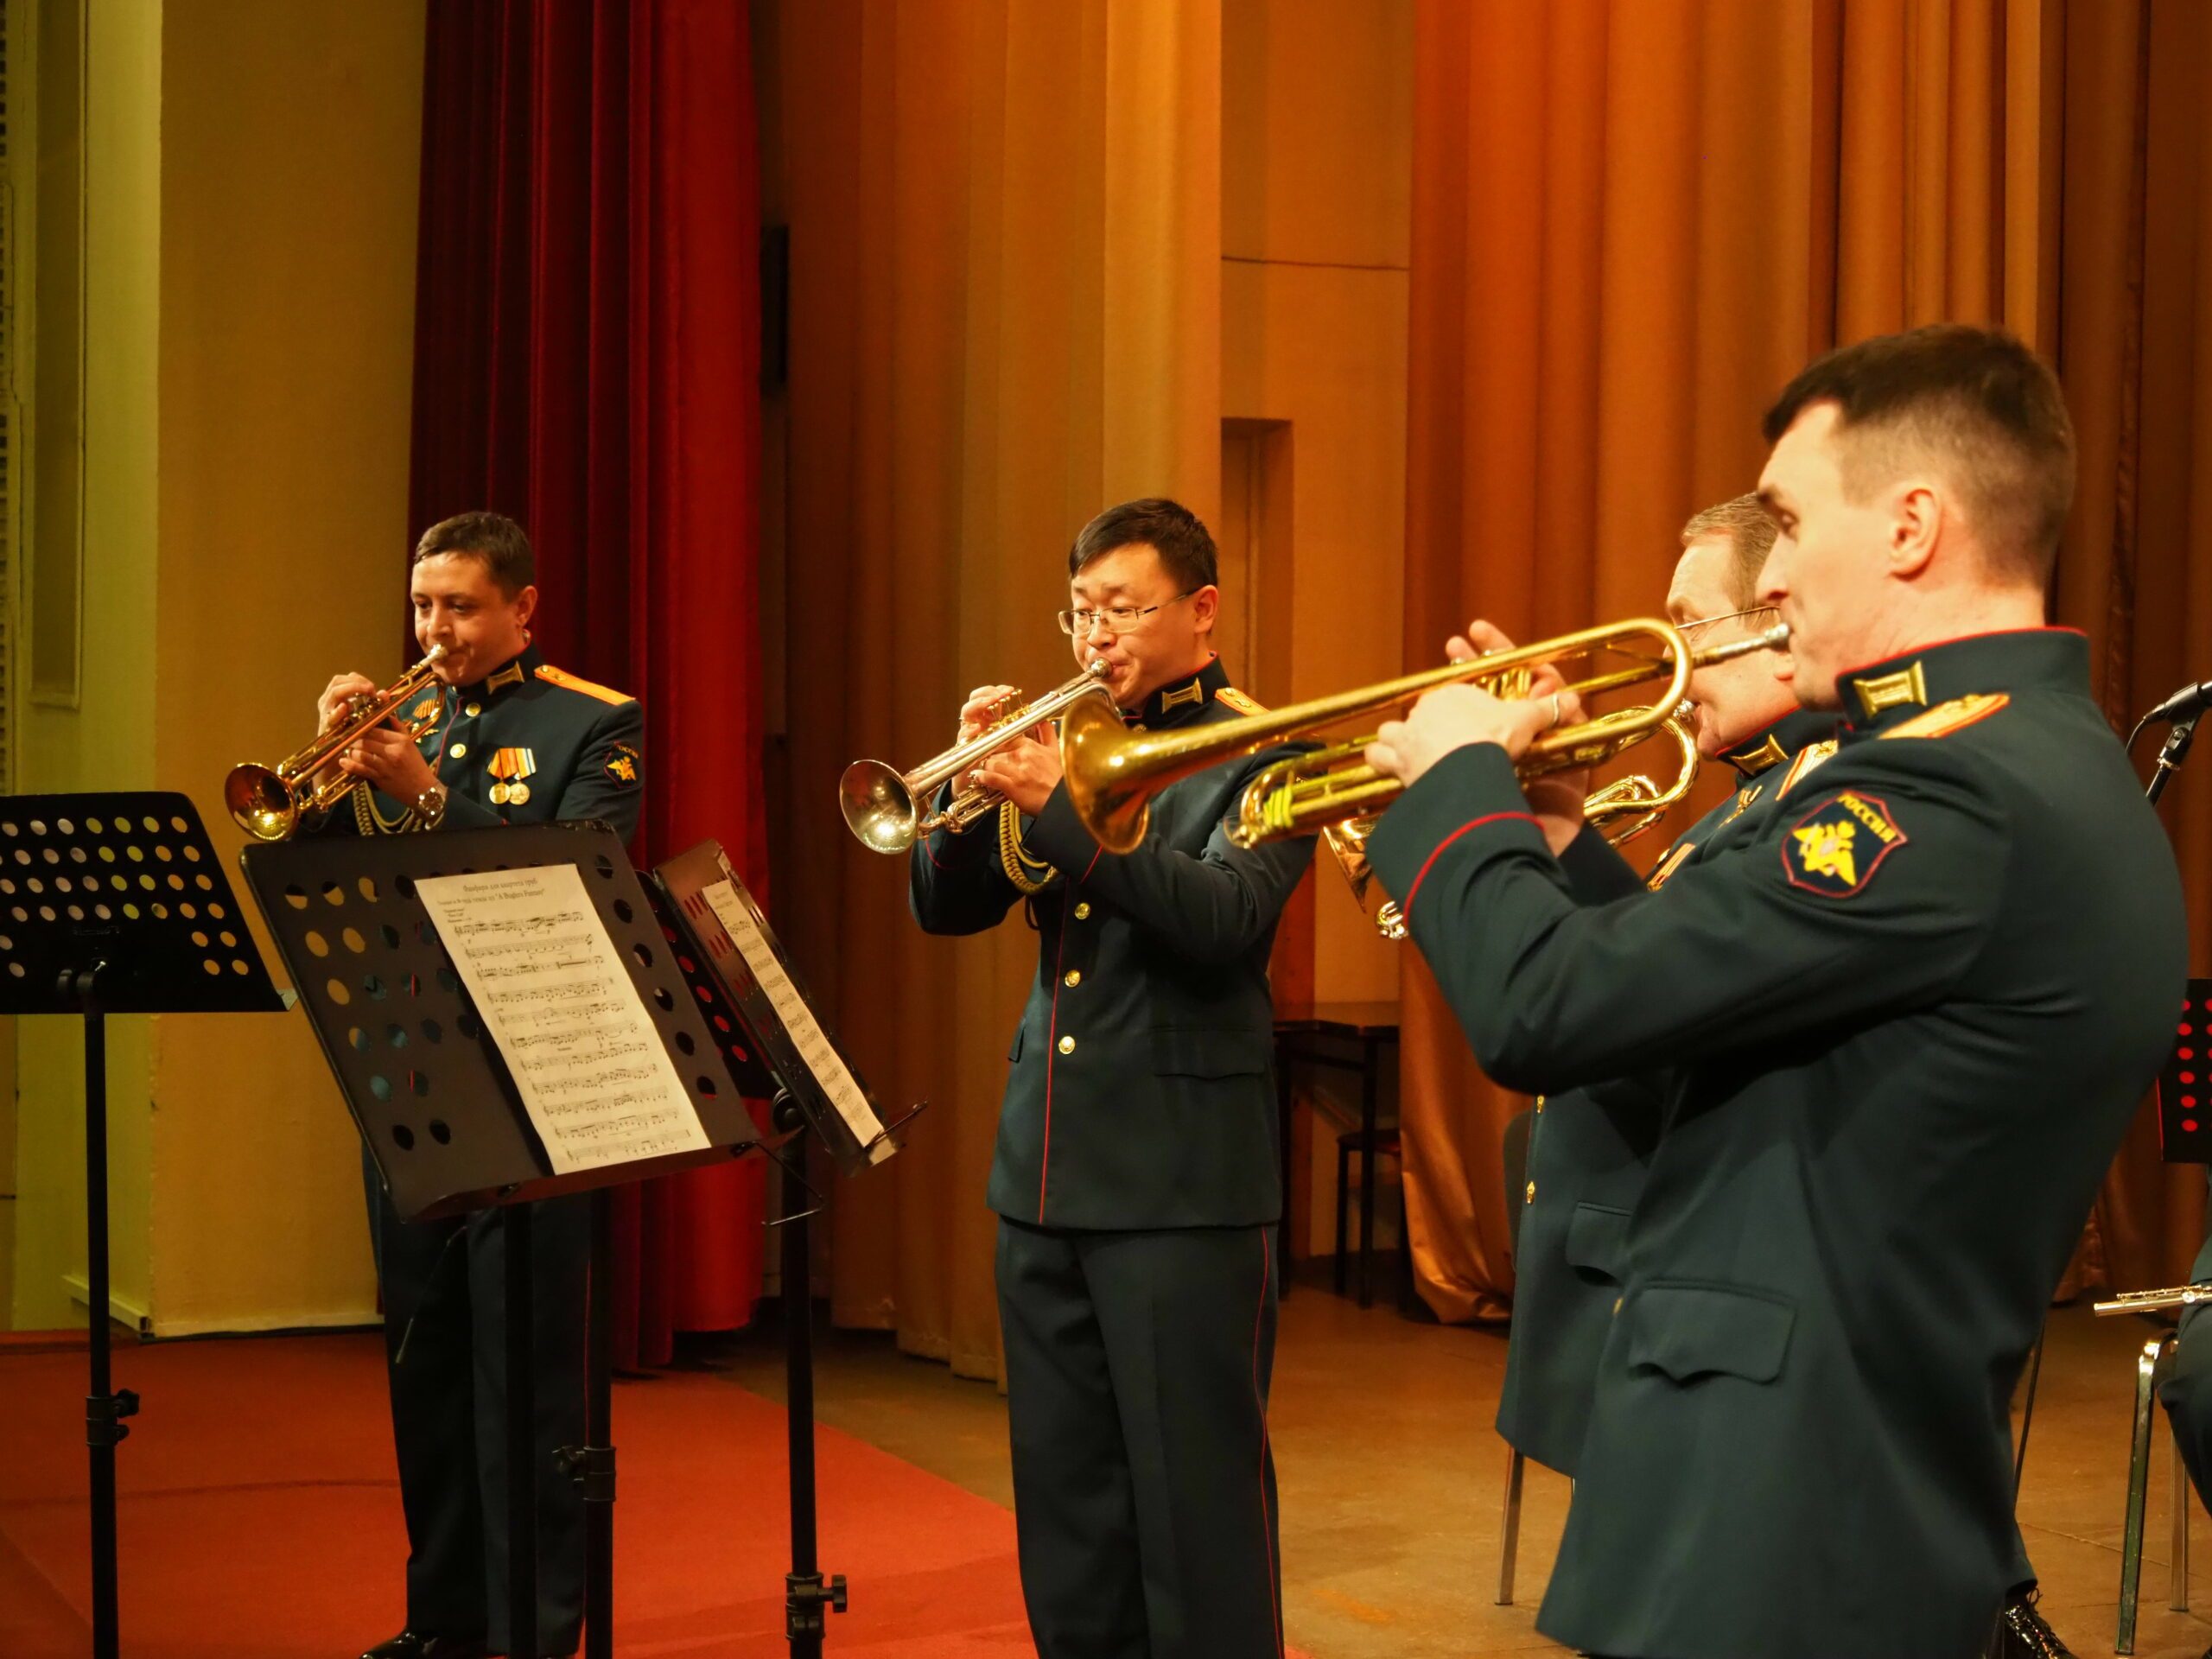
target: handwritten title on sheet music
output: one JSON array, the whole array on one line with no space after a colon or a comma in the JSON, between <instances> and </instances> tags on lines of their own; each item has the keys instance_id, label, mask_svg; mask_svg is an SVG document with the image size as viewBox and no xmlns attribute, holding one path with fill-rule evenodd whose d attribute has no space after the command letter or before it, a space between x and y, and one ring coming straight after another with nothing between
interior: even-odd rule
<instances>
[{"instance_id":1,"label":"handwritten title on sheet music","mask_svg":"<svg viewBox=\"0 0 2212 1659\"><path fill-rule=\"evenodd\" d=\"M420 880L416 888L508 1068L557 1174L709 1147L709 1141L685 1084L677 1073L620 952L590 901L576 868L566 865Z\"/></svg>"}]
</instances>

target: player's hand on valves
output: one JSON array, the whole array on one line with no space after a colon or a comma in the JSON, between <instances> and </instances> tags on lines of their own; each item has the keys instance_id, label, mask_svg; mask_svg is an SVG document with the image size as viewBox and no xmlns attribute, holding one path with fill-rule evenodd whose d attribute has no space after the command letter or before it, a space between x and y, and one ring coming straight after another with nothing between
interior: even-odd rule
<instances>
[{"instance_id":1,"label":"player's hand on valves","mask_svg":"<svg viewBox=\"0 0 2212 1659\"><path fill-rule=\"evenodd\" d=\"M1448 753L1473 743L1497 743L1516 761L1536 736L1574 716L1573 699L1554 671L1545 668L1534 671L1530 697L1507 701L1471 683L1442 686L1423 696L1403 720L1385 722L1366 753L1367 762L1410 786ZM1478 620L1447 644L1447 654L1454 662L1465 662L1480 654L1510 648L1510 641L1495 626Z\"/></svg>"},{"instance_id":2,"label":"player's hand on valves","mask_svg":"<svg viewBox=\"0 0 2212 1659\"><path fill-rule=\"evenodd\" d=\"M366 677L357 672L345 672L334 677L317 701L318 734L331 730L344 719L353 700L358 696L376 695L381 689Z\"/></svg>"},{"instance_id":3,"label":"player's hand on valves","mask_svg":"<svg viewBox=\"0 0 2212 1659\"><path fill-rule=\"evenodd\" d=\"M1057 744L1040 741L1034 734L1019 739L985 759L975 771L978 782L1012 802L1020 812L1033 817L1039 813L1064 776L1060 755Z\"/></svg>"},{"instance_id":4,"label":"player's hand on valves","mask_svg":"<svg viewBox=\"0 0 2212 1659\"><path fill-rule=\"evenodd\" d=\"M1522 790L1554 855L1563 852L1584 828L1583 807L1591 784L1586 767L1525 780ZM1447 658L1453 662L1471 661L1476 657L1512 650L1515 642L1495 625L1478 618L1471 621L1465 632L1446 643ZM1580 699L1564 690L1565 681L1554 667L1548 664L1535 668L1531 674L1530 700L1542 700L1560 692L1560 723L1569 723L1583 718Z\"/></svg>"},{"instance_id":5,"label":"player's hand on valves","mask_svg":"<svg viewBox=\"0 0 2212 1659\"><path fill-rule=\"evenodd\" d=\"M390 727L379 727L366 733L344 751L340 760L340 769L349 775L366 780L393 800L410 804L438 781L433 770L411 736Z\"/></svg>"}]
</instances>

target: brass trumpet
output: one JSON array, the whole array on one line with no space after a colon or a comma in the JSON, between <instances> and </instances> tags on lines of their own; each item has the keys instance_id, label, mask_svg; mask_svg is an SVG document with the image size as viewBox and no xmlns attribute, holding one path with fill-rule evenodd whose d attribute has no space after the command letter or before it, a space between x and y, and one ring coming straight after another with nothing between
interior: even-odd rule
<instances>
[{"instance_id":1,"label":"brass trumpet","mask_svg":"<svg viewBox=\"0 0 2212 1659\"><path fill-rule=\"evenodd\" d=\"M1630 813L1640 814L1623 828L1604 833L1610 842L1618 846L1644 832L1689 792L1701 764L1694 737L1678 715L1662 721L1660 728L1677 747L1677 773L1673 781L1662 787L1649 776L1638 773L1619 779L1587 796L1584 804L1585 821L1594 826ZM1382 938L1396 944L1408 938L1408 926L1396 903L1376 884L1365 844L1381 815L1367 814L1326 827L1321 837L1343 874L1351 896Z\"/></svg>"},{"instance_id":2,"label":"brass trumpet","mask_svg":"<svg viewBox=\"0 0 2212 1659\"><path fill-rule=\"evenodd\" d=\"M271 842L289 839L305 813L327 810L351 790L357 779L340 772L323 777L343 752L391 716L433 679L435 666L446 656L446 646L434 644L422 659L381 694L355 696L334 728L274 766L246 762L233 767L225 780L224 799L236 823L257 839ZM416 737L428 724L401 721L397 728Z\"/></svg>"},{"instance_id":3,"label":"brass trumpet","mask_svg":"<svg viewBox=\"0 0 2212 1659\"><path fill-rule=\"evenodd\" d=\"M1112 670L1103 660L1094 660L1084 671L1040 698L1002 715L983 732L904 773L880 761L859 760L847 768L840 781L840 801L845 821L861 842L879 853L905 853L915 841L941 828L963 829L1001 803L998 793L976 785L957 791L944 811L925 815L924 805L946 781L958 778L1030 729L1084 702L1103 701L1104 683ZM1119 726L1120 715L1108 703L1102 715Z\"/></svg>"},{"instance_id":4,"label":"brass trumpet","mask_svg":"<svg viewBox=\"0 0 2212 1659\"><path fill-rule=\"evenodd\" d=\"M1583 806L1585 822L1594 826L1618 817L1637 814L1629 823L1611 831L1601 831L1611 843L1620 846L1644 832L1688 795L1698 775L1700 760L1694 736L1678 711L1663 721L1658 729L1676 745L1676 776L1663 788L1649 775L1637 773L1622 777L1590 793Z\"/></svg>"},{"instance_id":5,"label":"brass trumpet","mask_svg":"<svg viewBox=\"0 0 2212 1659\"><path fill-rule=\"evenodd\" d=\"M1237 756L1309 736L1355 717L1397 709L1443 685L1471 682L1508 695L1525 694L1527 677L1541 665L1610 652L1634 664L1572 682L1567 688L1586 699L1624 687L1662 680L1661 694L1648 705L1573 722L1535 738L1516 765L1523 779L1599 764L1656 734L1682 702L1694 669L1787 644L1786 626L1700 653L1667 621L1640 619L1585 630L1232 721L1162 733L1129 732L1104 711L1076 707L1064 719L1061 740L1065 784L1074 809L1093 836L1109 851L1126 852L1141 842L1152 797L1175 781ZM1308 834L1381 811L1402 791L1402 785L1363 762L1371 734L1301 754L1268 767L1249 785L1230 836L1240 845Z\"/></svg>"}]
</instances>

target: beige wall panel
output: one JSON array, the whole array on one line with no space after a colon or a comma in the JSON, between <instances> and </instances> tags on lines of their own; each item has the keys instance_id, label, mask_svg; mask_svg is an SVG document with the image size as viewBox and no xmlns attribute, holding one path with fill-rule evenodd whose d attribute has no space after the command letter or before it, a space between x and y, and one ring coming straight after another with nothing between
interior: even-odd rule
<instances>
[{"instance_id":1,"label":"beige wall panel","mask_svg":"<svg viewBox=\"0 0 2212 1659\"><path fill-rule=\"evenodd\" d=\"M1299 700L1389 677L1401 669L1408 280L1404 271L1224 264L1224 415L1229 418L1289 422L1293 436L1292 537L1295 558L1288 694ZM1395 999L1397 985L1397 953L1376 937L1324 858L1317 873L1315 996L1321 1001Z\"/></svg>"},{"instance_id":2,"label":"beige wall panel","mask_svg":"<svg viewBox=\"0 0 2212 1659\"><path fill-rule=\"evenodd\" d=\"M168 0L163 85L161 571L156 777L200 801L226 861L243 841L219 804L222 775L238 760L275 760L312 734L314 698L344 668L385 678L402 665L415 243L423 21L421 5L320 0ZM302 1014L168 1019L156 1022L153 1223L155 1322L164 1333L320 1323L365 1318L374 1306L360 1187L359 1141Z\"/></svg>"}]
</instances>

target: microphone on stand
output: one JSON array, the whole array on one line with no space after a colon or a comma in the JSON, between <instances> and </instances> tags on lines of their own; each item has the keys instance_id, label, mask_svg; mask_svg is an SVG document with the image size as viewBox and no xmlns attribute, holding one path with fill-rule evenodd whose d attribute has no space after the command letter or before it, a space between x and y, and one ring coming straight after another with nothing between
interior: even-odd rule
<instances>
[{"instance_id":1,"label":"microphone on stand","mask_svg":"<svg viewBox=\"0 0 2212 1659\"><path fill-rule=\"evenodd\" d=\"M2129 737L2129 747L2145 728L2152 723L2166 723L2170 728L2168 737L2158 755L2145 795L2148 800L2155 804L2190 748L2198 719L2212 703L2212 679L2184 686L2143 716Z\"/></svg>"},{"instance_id":2,"label":"microphone on stand","mask_svg":"<svg viewBox=\"0 0 2212 1659\"><path fill-rule=\"evenodd\" d=\"M2145 715L2140 724L2169 721L2198 714L2212 704L2212 679L2183 687Z\"/></svg>"}]
</instances>

